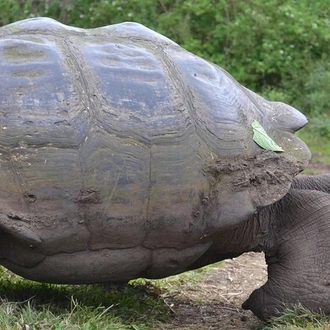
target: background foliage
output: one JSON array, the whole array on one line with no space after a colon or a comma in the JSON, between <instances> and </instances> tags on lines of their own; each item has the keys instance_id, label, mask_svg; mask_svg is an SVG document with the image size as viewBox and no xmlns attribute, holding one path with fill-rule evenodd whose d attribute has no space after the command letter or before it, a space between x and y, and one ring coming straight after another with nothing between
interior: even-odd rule
<instances>
[{"instance_id":1,"label":"background foliage","mask_svg":"<svg viewBox=\"0 0 330 330\"><path fill-rule=\"evenodd\" d=\"M329 124L330 65L329 56L330 26L330 8L328 0L310 1L306 0L138 0L2 0L0 4L0 26L20 19L36 16L45 16L52 17L66 24L87 28L127 21L137 21L167 36L194 53L223 67L245 86L271 99L281 100L293 105L306 114L319 119L314 125L330 137Z\"/></svg>"}]
</instances>

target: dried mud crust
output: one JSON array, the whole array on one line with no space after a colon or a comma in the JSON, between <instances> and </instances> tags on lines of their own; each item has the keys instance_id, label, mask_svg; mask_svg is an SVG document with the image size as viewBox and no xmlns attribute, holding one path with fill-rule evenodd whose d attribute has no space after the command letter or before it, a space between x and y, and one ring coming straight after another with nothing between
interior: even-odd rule
<instances>
[{"instance_id":1,"label":"dried mud crust","mask_svg":"<svg viewBox=\"0 0 330 330\"><path fill-rule=\"evenodd\" d=\"M244 158L241 157L232 159L230 161L220 159L205 168L204 172L209 179L212 187L216 187L219 182L222 189L235 192L242 191L249 191L252 204L257 207L271 204L284 196L289 189L293 178L296 175L303 169L303 164L295 159L285 155L267 151L256 155Z\"/></svg>"},{"instance_id":2,"label":"dried mud crust","mask_svg":"<svg viewBox=\"0 0 330 330\"><path fill-rule=\"evenodd\" d=\"M183 283L174 294L164 300L170 306L173 312L173 318L168 323L157 325L153 330L202 330L206 329L241 330L250 329L258 323L258 319L249 311L242 310L241 305L248 297L252 291L265 283L267 279L267 272L263 253L246 253L239 257L223 261L220 266L215 268L208 273L205 278L197 283Z\"/></svg>"}]
</instances>

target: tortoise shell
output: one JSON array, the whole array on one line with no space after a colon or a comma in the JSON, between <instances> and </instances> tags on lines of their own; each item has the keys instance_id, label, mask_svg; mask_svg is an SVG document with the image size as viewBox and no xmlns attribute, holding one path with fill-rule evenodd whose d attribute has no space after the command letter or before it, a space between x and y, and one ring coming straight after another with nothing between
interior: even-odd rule
<instances>
[{"instance_id":1,"label":"tortoise shell","mask_svg":"<svg viewBox=\"0 0 330 330\"><path fill-rule=\"evenodd\" d=\"M183 271L212 246L212 235L218 231L246 220L260 207L277 201L286 194L295 175L304 168L310 157L309 149L293 133L307 123L305 116L295 109L282 103L269 102L236 82L226 71L188 52L167 38L137 23L124 23L88 30L66 26L50 18L33 18L8 25L0 28L0 164L0 224L1 232L0 263L18 274L39 281L62 283L89 283L127 280L138 277L163 277ZM258 120L270 136L285 150L282 154L263 150L253 140L252 120Z\"/></svg>"}]
</instances>

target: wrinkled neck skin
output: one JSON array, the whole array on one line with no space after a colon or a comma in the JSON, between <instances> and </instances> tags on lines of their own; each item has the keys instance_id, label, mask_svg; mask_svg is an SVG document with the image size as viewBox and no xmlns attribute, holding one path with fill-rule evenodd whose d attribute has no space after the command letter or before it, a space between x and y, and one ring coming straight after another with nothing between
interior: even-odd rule
<instances>
[{"instance_id":1,"label":"wrinkled neck skin","mask_svg":"<svg viewBox=\"0 0 330 330\"><path fill-rule=\"evenodd\" d=\"M269 206L258 209L251 218L239 225L228 229L222 234L223 243L223 251L230 255L223 259L236 257L246 252L269 252L273 250L276 238L277 229L280 225L281 218L277 216L278 214L277 210L281 208L282 200Z\"/></svg>"},{"instance_id":2,"label":"wrinkled neck skin","mask_svg":"<svg viewBox=\"0 0 330 330\"><path fill-rule=\"evenodd\" d=\"M295 178L292 183L292 188L297 189L313 190L320 191L328 193L330 193L330 173L325 173L327 174L313 175L302 175Z\"/></svg>"},{"instance_id":3,"label":"wrinkled neck skin","mask_svg":"<svg viewBox=\"0 0 330 330\"><path fill-rule=\"evenodd\" d=\"M281 234L281 230L287 225L300 220L294 215L295 208L290 205L296 205L297 201L292 201L294 198L290 192L285 197L273 204L265 207L259 208L251 218L238 225L224 229L212 235L212 245L208 251L199 259L190 266L189 269L194 269L229 258L235 258L246 252L265 252L266 257L271 257L276 253L278 242L278 238Z\"/></svg>"},{"instance_id":4,"label":"wrinkled neck skin","mask_svg":"<svg viewBox=\"0 0 330 330\"><path fill-rule=\"evenodd\" d=\"M194 269L229 258L234 258L246 252L261 252L271 250L274 244L274 233L277 220L272 215L277 206L277 202L276 204L259 209L255 213L251 218L238 225L226 228L212 235L212 244L209 250L199 259L190 266L189 269Z\"/></svg>"},{"instance_id":5,"label":"wrinkled neck skin","mask_svg":"<svg viewBox=\"0 0 330 330\"><path fill-rule=\"evenodd\" d=\"M325 194L322 198L322 192L330 195L330 173L316 175L304 175L298 176L294 179L289 193L280 200L273 204L265 207L259 208L251 218L237 227L226 230L225 233L229 238L225 240L224 250L228 248L235 257L246 252L265 252L266 256L271 256L276 248L278 236L283 236L283 231L288 232L292 230L290 226L296 227L302 219L296 215L301 212L305 214L319 208L321 202L317 202L318 199L326 198ZM312 189L315 193L311 192Z\"/></svg>"},{"instance_id":6,"label":"wrinkled neck skin","mask_svg":"<svg viewBox=\"0 0 330 330\"><path fill-rule=\"evenodd\" d=\"M277 248L278 242L278 237L282 238L285 234L289 235L294 234L294 228L309 225L308 221L303 222L301 215L311 214L309 218L312 219L315 211L321 209L324 203L328 205L327 201L330 197L329 195L323 195L323 193L330 194L330 173L316 175L305 175L297 176L293 181L289 193L276 203L259 209L255 214L240 230L245 230L244 227L252 227L255 232L254 235L250 236L248 251L255 251L256 252L262 251L266 253L266 260L269 261L269 259ZM330 219L330 214L325 217ZM241 251L242 254L247 251ZM315 221L319 221L317 218Z\"/></svg>"}]
</instances>

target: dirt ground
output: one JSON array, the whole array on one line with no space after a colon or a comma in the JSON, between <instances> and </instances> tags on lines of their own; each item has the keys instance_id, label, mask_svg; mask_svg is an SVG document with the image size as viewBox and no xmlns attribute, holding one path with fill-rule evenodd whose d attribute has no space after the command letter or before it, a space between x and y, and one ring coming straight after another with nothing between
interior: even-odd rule
<instances>
[{"instance_id":1,"label":"dirt ground","mask_svg":"<svg viewBox=\"0 0 330 330\"><path fill-rule=\"evenodd\" d=\"M237 258L224 261L221 266L212 271L201 281L197 283L183 283L178 290L176 295L166 298L165 301L172 309L174 316L170 323L157 326L154 330L213 330L217 329L222 330L241 330L256 329L258 323L260 324L257 318L249 311L245 311L241 308L241 304L246 300L253 290L259 287L265 283L267 279L267 270L263 253L247 253ZM308 168L310 172L316 174L330 172L330 165L311 162Z\"/></svg>"},{"instance_id":2,"label":"dirt ground","mask_svg":"<svg viewBox=\"0 0 330 330\"><path fill-rule=\"evenodd\" d=\"M179 289L176 295L165 299L166 303L170 305L175 316L169 324L164 324L158 327L154 330L207 330L205 329L241 330L250 329L258 324L258 319L249 311L245 311L241 308L241 304L246 300L251 292L262 285L267 279L267 272L263 253L247 253L237 258L226 260L222 263L221 267L216 268L212 271L201 281L197 283L185 283Z\"/></svg>"}]
</instances>

